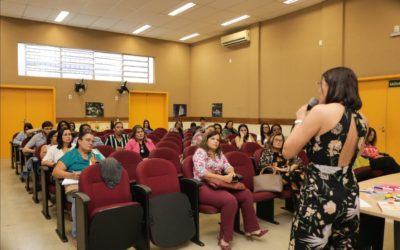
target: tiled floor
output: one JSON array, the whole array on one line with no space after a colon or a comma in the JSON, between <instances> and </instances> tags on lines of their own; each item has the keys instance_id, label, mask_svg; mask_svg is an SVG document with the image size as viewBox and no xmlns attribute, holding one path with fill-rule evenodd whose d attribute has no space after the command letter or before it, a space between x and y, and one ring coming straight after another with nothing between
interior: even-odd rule
<instances>
[{"instance_id":1,"label":"tiled floor","mask_svg":"<svg viewBox=\"0 0 400 250\"><path fill-rule=\"evenodd\" d=\"M55 206L50 209L52 219L46 220L41 213L41 204L34 204L30 195L28 195L24 188L24 184L20 182L15 173L10 167L10 161L2 158L0 167L1 183L1 241L0 249L5 250L63 250L76 249L74 242L69 238L69 242L65 243L61 242L55 232L56 224ZM276 225L266 222L260 220L261 227L269 229L268 235L259 240L247 241L244 236L235 234L232 246L235 249L244 249L248 248L254 250L262 249L281 250L288 248L289 236L292 214L279 208L284 204L281 200L277 199L275 203L275 219L280 222L280 225ZM176 249L194 250L195 249L218 249L216 238L218 230L219 215L201 215L201 240L205 243L205 247L200 247L190 242ZM385 229L385 245L384 249L388 250L393 249L393 222L387 221ZM68 232L70 231L71 223L67 220L66 227ZM159 249L153 246L152 249Z\"/></svg>"}]
</instances>

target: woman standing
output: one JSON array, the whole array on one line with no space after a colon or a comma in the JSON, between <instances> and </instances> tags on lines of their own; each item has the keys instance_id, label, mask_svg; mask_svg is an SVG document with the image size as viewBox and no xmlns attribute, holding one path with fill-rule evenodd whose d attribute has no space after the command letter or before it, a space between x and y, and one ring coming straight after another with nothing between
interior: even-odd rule
<instances>
[{"instance_id":1,"label":"woman standing","mask_svg":"<svg viewBox=\"0 0 400 250\"><path fill-rule=\"evenodd\" d=\"M296 113L297 118L294 129L284 145L283 154L285 158L292 158L306 145L307 153L310 163L305 174L305 179L300 191L299 205L296 210L292 226L291 238L289 246L290 249L356 249L356 241L359 230L359 191L357 181L351 168L366 135L367 125L362 116L358 111L363 105L359 96L357 77L351 69L343 67L337 67L325 72L319 85L319 104L307 112L307 104L302 106Z\"/></svg>"},{"instance_id":2,"label":"woman standing","mask_svg":"<svg viewBox=\"0 0 400 250\"><path fill-rule=\"evenodd\" d=\"M132 136L130 140L128 142L125 147L125 150L130 150L140 154L143 159L148 157L150 152L155 149L155 145L153 144L152 140L146 137L144 130L140 125L137 125L133 127L132 132Z\"/></svg>"},{"instance_id":3,"label":"woman standing","mask_svg":"<svg viewBox=\"0 0 400 250\"><path fill-rule=\"evenodd\" d=\"M239 131L239 135L235 137L235 142L238 149L240 149L244 143L249 142L255 142L255 141L253 137L249 132L247 125L243 124L241 124L238 129Z\"/></svg>"},{"instance_id":4,"label":"woman standing","mask_svg":"<svg viewBox=\"0 0 400 250\"><path fill-rule=\"evenodd\" d=\"M245 231L247 237L260 237L268 232L264 229L260 229L253 206L253 200L251 192L247 189L240 191L216 190L204 184L200 188L199 199L202 204L208 204L221 209L221 224L220 233L218 238L220 246L222 250L231 250L230 243L233 238L233 227L235 215L239 206L242 211ZM193 157L194 166L193 170L194 178L200 181L207 177L216 178L226 182L230 183L235 175L234 169L229 163L221 151L219 141L221 136L215 130L205 135L199 149L195 153Z\"/></svg>"}]
</instances>

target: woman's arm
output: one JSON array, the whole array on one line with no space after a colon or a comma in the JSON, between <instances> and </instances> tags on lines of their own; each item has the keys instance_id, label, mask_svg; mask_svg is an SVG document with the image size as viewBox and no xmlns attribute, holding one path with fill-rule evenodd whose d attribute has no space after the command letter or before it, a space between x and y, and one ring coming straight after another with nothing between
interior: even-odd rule
<instances>
[{"instance_id":1,"label":"woman's arm","mask_svg":"<svg viewBox=\"0 0 400 250\"><path fill-rule=\"evenodd\" d=\"M66 167L62 161L58 161L54 169L52 174L55 178L62 179L62 178L67 179L73 179L78 180L79 178L80 173L74 172L68 172Z\"/></svg>"},{"instance_id":2,"label":"woman's arm","mask_svg":"<svg viewBox=\"0 0 400 250\"><path fill-rule=\"evenodd\" d=\"M239 147L239 150L242 146L243 142L243 138L241 136L237 136L235 138L235 142L238 149Z\"/></svg>"}]
</instances>

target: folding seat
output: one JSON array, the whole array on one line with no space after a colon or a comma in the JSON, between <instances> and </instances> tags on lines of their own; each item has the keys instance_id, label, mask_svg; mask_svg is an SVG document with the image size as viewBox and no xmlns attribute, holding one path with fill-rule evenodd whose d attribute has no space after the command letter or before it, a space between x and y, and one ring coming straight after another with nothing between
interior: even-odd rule
<instances>
[{"instance_id":1,"label":"folding seat","mask_svg":"<svg viewBox=\"0 0 400 250\"><path fill-rule=\"evenodd\" d=\"M15 168L17 160L17 156L18 148L19 146L14 144L13 141L15 138L19 133L18 131L17 133L15 133L9 143L10 143L11 155L11 168Z\"/></svg>"},{"instance_id":2,"label":"folding seat","mask_svg":"<svg viewBox=\"0 0 400 250\"><path fill-rule=\"evenodd\" d=\"M52 171L53 169L49 167L41 165L40 167L41 175L40 174L41 181L42 197L41 195L42 205L42 210L41 212L43 216L47 219L51 219L51 217L49 211L49 201L51 198L51 196L55 197L56 193L56 188L55 183L52 179Z\"/></svg>"},{"instance_id":3,"label":"folding seat","mask_svg":"<svg viewBox=\"0 0 400 250\"><path fill-rule=\"evenodd\" d=\"M115 152L115 149L112 147L108 145L101 145L94 147L94 148L99 150L102 155L107 158L111 153Z\"/></svg>"},{"instance_id":4,"label":"folding seat","mask_svg":"<svg viewBox=\"0 0 400 250\"><path fill-rule=\"evenodd\" d=\"M143 161L138 165L136 173L137 180L137 184L134 189L134 195L143 206L144 208L145 217L148 218L146 226L150 235L151 241L156 245L160 247L174 247L182 244L193 238L195 234L195 225L193 215L193 211L189 199L185 194L181 193L181 189L176 170L172 163L166 160L157 158L152 158ZM191 180L187 180L181 184L184 188L185 184Z\"/></svg>"},{"instance_id":5,"label":"folding seat","mask_svg":"<svg viewBox=\"0 0 400 250\"><path fill-rule=\"evenodd\" d=\"M183 157L185 158L189 156L194 155L195 152L198 148L198 146L192 145L194 146L190 146L185 148L183 153Z\"/></svg>"},{"instance_id":6,"label":"folding seat","mask_svg":"<svg viewBox=\"0 0 400 250\"><path fill-rule=\"evenodd\" d=\"M114 158L122 164L123 168L127 171L130 182L132 186L136 181L136 168L138 164L142 161L141 155L137 153L129 150L119 150L121 151L116 151L109 155L109 157L113 157Z\"/></svg>"},{"instance_id":7,"label":"folding seat","mask_svg":"<svg viewBox=\"0 0 400 250\"><path fill-rule=\"evenodd\" d=\"M194 165L192 156L187 156L183 162L183 175L184 179L182 180L186 185L184 190L188 195L190 199L191 205L194 211L194 217L196 228L196 233L192 239L192 242L196 243L197 245L204 246L204 243L200 239L200 228L199 213L210 214L216 214L221 212L219 208L206 204L201 204L199 200L199 187L204 183L193 178L193 167ZM235 232L241 233L240 228L240 213L238 212L235 217L234 228Z\"/></svg>"},{"instance_id":8,"label":"folding seat","mask_svg":"<svg viewBox=\"0 0 400 250\"><path fill-rule=\"evenodd\" d=\"M255 173L252 162L248 155L242 152L235 151L237 152L230 152L225 155L228 161L234 168L235 172L243 176L243 179L241 180L245 185L252 193L254 201L256 204L256 213L258 217L262 219L270 222L276 224L280 224L274 220L274 199L277 195L272 192L253 192L254 189L253 184L253 178L255 175Z\"/></svg>"},{"instance_id":9,"label":"folding seat","mask_svg":"<svg viewBox=\"0 0 400 250\"><path fill-rule=\"evenodd\" d=\"M165 147L170 148L174 150L175 150L176 154L177 152L179 156L180 155L182 154L181 148L176 143L169 141L162 141L164 142L159 142L157 145L157 147Z\"/></svg>"},{"instance_id":10,"label":"folding seat","mask_svg":"<svg viewBox=\"0 0 400 250\"><path fill-rule=\"evenodd\" d=\"M225 154L232 151L238 151L238 149L234 146L230 144L220 144L221 151Z\"/></svg>"},{"instance_id":11,"label":"folding seat","mask_svg":"<svg viewBox=\"0 0 400 250\"><path fill-rule=\"evenodd\" d=\"M155 144L153 145L157 145L157 144L160 140L160 138L156 135L152 133L151 133L147 135L147 138L151 139L151 141Z\"/></svg>"},{"instance_id":12,"label":"folding seat","mask_svg":"<svg viewBox=\"0 0 400 250\"><path fill-rule=\"evenodd\" d=\"M148 238L143 227L144 215L142 206L138 203L132 201L132 196L127 172L123 168L121 174L120 181L114 188L109 188L103 180L99 163L85 169L81 174L79 180L79 192L75 193L76 203L77 243L77 250L106 250L110 249L117 250L127 249L133 246L137 249L149 249Z\"/></svg>"},{"instance_id":13,"label":"folding seat","mask_svg":"<svg viewBox=\"0 0 400 250\"><path fill-rule=\"evenodd\" d=\"M247 142L243 144L240 150L241 152L245 153L250 156L253 156L256 151L263 148L257 143L255 142Z\"/></svg>"},{"instance_id":14,"label":"folding seat","mask_svg":"<svg viewBox=\"0 0 400 250\"><path fill-rule=\"evenodd\" d=\"M182 167L179 156L174 149L169 148L165 147L158 147L149 153L149 158L158 158L167 160L172 163L175 167L178 174L179 175L183 174L182 173Z\"/></svg>"}]
</instances>

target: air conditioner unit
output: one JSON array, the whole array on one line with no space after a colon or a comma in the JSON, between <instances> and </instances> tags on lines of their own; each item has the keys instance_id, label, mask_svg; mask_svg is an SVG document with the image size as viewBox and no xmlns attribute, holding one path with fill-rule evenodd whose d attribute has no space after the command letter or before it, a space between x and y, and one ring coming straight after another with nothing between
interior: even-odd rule
<instances>
[{"instance_id":1,"label":"air conditioner unit","mask_svg":"<svg viewBox=\"0 0 400 250\"><path fill-rule=\"evenodd\" d=\"M229 47L245 43L250 42L250 30L245 30L238 32L228 35L221 37L221 45L225 47Z\"/></svg>"}]
</instances>

